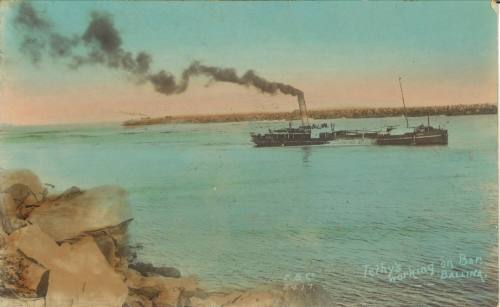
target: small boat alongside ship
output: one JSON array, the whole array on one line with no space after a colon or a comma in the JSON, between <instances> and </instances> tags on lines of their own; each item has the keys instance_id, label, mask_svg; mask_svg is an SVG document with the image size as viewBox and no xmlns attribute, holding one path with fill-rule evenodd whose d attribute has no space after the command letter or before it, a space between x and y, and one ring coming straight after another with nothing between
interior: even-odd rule
<instances>
[{"instance_id":1,"label":"small boat alongside ship","mask_svg":"<svg viewBox=\"0 0 500 307\"><path fill-rule=\"evenodd\" d=\"M401 79L400 76L399 81L403 106L403 114L406 121L406 128L401 129L393 126L380 131L352 130L335 130L335 125L324 123L320 125L310 124L306 113L305 101L299 97L299 108L302 125L297 128L292 127L291 122L288 128L277 129L273 130L269 129L268 133L251 133L251 138L256 147L300 146L317 145L321 145L330 143L334 141L347 140L370 140L377 145L404 145L408 146L431 145L448 145L448 131L440 127L436 128L430 125L430 120L428 115L427 126L422 124L416 127L409 127Z\"/></svg>"},{"instance_id":2,"label":"small boat alongside ship","mask_svg":"<svg viewBox=\"0 0 500 307\"><path fill-rule=\"evenodd\" d=\"M386 129L385 133L379 133L376 138L376 144L379 145L448 145L448 131L439 127L435 128L430 125L430 119L428 114L427 119L427 127L422 124L416 127L409 127L408 117L407 116L402 84L401 77L399 77L399 83L403 105L404 115L406 122L406 130L390 128Z\"/></svg>"},{"instance_id":3,"label":"small boat alongside ship","mask_svg":"<svg viewBox=\"0 0 500 307\"><path fill-rule=\"evenodd\" d=\"M376 144L380 145L444 145L448 144L448 133L446 129L439 128L435 128L429 125L425 126L421 125L410 129L391 131L387 131L384 133L380 133L376 138Z\"/></svg>"}]
</instances>

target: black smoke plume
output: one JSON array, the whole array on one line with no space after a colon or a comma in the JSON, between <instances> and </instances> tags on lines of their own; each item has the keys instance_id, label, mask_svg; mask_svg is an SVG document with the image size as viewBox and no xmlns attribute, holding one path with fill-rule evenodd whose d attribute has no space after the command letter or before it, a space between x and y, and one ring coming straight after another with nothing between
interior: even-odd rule
<instances>
[{"instance_id":1,"label":"black smoke plume","mask_svg":"<svg viewBox=\"0 0 500 307\"><path fill-rule=\"evenodd\" d=\"M287 95L296 96L303 100L303 92L290 85L269 81L257 75L253 70L249 70L240 77L233 68L223 68L203 65L195 60L187 69L186 67L178 81L168 70L161 70L157 72L151 72L152 56L143 50L136 54L123 49L121 34L114 25L112 16L103 12L93 12L89 23L81 35L76 35L69 37L61 34L53 30L52 23L38 14L31 4L23 1L19 6L19 10L14 21L22 30L24 34L20 49L23 53L29 56L34 64L42 62L44 54L56 59L64 58L69 60L68 65L75 70L84 65L103 65L113 69L120 69L133 75L138 82L150 82L156 91L165 95L180 94L187 90L191 78L198 76L208 77L210 81L232 83L248 87L253 87L264 93L273 94L281 93Z\"/></svg>"},{"instance_id":2,"label":"black smoke plume","mask_svg":"<svg viewBox=\"0 0 500 307\"><path fill-rule=\"evenodd\" d=\"M189 82L192 77L204 75L212 81L233 83L249 87L252 86L264 93L273 94L280 93L288 95L297 96L303 95L302 91L288 85L282 83L269 81L259 76L254 71L249 70L240 77L233 68L223 68L203 65L198 62L193 62L188 68L183 71L180 81L177 84L175 77L171 74L163 70L158 73L149 75L148 78L158 92L168 95L182 93L188 88Z\"/></svg>"},{"instance_id":3,"label":"black smoke plume","mask_svg":"<svg viewBox=\"0 0 500 307\"><path fill-rule=\"evenodd\" d=\"M33 30L45 30L50 27L50 23L46 20L38 16L37 12L34 9L30 4L25 2L20 4L19 8L18 13L15 19L15 23L18 24L23 25Z\"/></svg>"}]
</instances>

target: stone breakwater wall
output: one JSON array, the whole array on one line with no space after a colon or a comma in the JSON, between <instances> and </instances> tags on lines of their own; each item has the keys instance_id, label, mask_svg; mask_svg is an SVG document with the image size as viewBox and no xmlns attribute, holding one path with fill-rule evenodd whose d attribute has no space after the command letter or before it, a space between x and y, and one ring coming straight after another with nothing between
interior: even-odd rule
<instances>
[{"instance_id":1,"label":"stone breakwater wall","mask_svg":"<svg viewBox=\"0 0 500 307\"><path fill-rule=\"evenodd\" d=\"M122 122L123 126L138 126L177 123L201 123L224 122L258 121L277 120L283 120L290 121L300 119L300 112L298 110L290 112L281 112L265 113L267 112L253 113L217 114L205 115L184 115L157 117L147 117L136 119L132 119ZM379 107L377 108L348 108L326 109L310 109L307 116L311 119L321 120L341 118L369 118L392 117L402 117L404 113L403 107ZM474 104L470 105L429 106L417 107L408 107L406 112L409 117L420 117L441 115L452 116L497 114L497 106L494 104Z\"/></svg>"},{"instance_id":2,"label":"stone breakwater wall","mask_svg":"<svg viewBox=\"0 0 500 307\"><path fill-rule=\"evenodd\" d=\"M0 170L0 306L68 307L171 307L273 306L296 307L332 306L331 299L320 286L312 285L294 290L278 285L270 285L257 289L209 292L202 289L194 277L183 277L178 269L167 267L157 267L139 261L133 247L129 245L127 227L133 221L126 192L118 187L104 186L82 190L74 186L61 193L48 193L49 184L43 184L39 178L29 170Z\"/></svg>"}]
</instances>

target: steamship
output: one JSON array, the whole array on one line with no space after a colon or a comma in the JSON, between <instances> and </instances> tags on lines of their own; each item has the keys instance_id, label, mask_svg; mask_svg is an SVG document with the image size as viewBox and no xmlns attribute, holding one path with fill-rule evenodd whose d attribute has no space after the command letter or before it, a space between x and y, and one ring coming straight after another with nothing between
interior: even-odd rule
<instances>
[{"instance_id":1,"label":"steamship","mask_svg":"<svg viewBox=\"0 0 500 307\"><path fill-rule=\"evenodd\" d=\"M269 133L261 134L251 133L252 140L256 145L258 147L287 146L319 145L328 143L331 139L331 134L327 133L321 133L316 137L312 137L312 130L317 128L314 124L313 126L307 125L303 125L297 128L293 128L290 123L288 128L273 130L269 129Z\"/></svg>"},{"instance_id":2,"label":"steamship","mask_svg":"<svg viewBox=\"0 0 500 307\"><path fill-rule=\"evenodd\" d=\"M372 142L378 135L379 131L353 130L335 130L334 125L332 124L323 123L319 125L314 124L310 126L305 119L304 121L306 124L296 128L292 127L291 122L288 128L271 130L270 128L268 133L262 134L251 133L252 141L259 147L296 146L318 145L327 144L333 141L342 140L353 140L362 142L365 140Z\"/></svg>"},{"instance_id":3,"label":"steamship","mask_svg":"<svg viewBox=\"0 0 500 307\"><path fill-rule=\"evenodd\" d=\"M323 124L320 126L314 125L310 125L308 120L305 102L303 94L298 94L298 102L302 125L297 128L292 127L291 122L288 128L278 129L273 130L269 129L269 133L259 134L261 133L251 133L252 141L259 147L288 146L294 146L317 145L325 144L332 140L333 134L325 131L318 133L320 134L313 135L313 131L318 129L327 128L327 124Z\"/></svg>"},{"instance_id":4,"label":"steamship","mask_svg":"<svg viewBox=\"0 0 500 307\"><path fill-rule=\"evenodd\" d=\"M312 130L319 128L314 125L310 125L308 120L305 102L303 94L298 94L298 102L302 125L294 129L290 123L288 128L273 130L269 129L269 133L262 134L258 133L251 133L252 140L256 145L258 147L289 146L319 145L329 143L331 136L326 133L320 133L317 138L312 136ZM324 128L326 124L323 124L321 128Z\"/></svg>"},{"instance_id":5,"label":"steamship","mask_svg":"<svg viewBox=\"0 0 500 307\"><path fill-rule=\"evenodd\" d=\"M448 131L439 127L435 128L430 125L429 115L427 126L422 125L415 127L409 127L401 79L400 77L399 82L403 104L403 114L406 121L406 128L388 127L385 131L347 130L335 130L333 124L329 124L331 129L327 130L328 124L324 123L320 125L310 124L307 115L306 107L304 98L302 94L298 96L299 108L302 125L295 129L290 123L288 128L271 130L267 133L251 133L251 138L257 147L295 146L318 145L326 144L338 140L368 140L378 145L444 145L448 144Z\"/></svg>"},{"instance_id":6,"label":"steamship","mask_svg":"<svg viewBox=\"0 0 500 307\"><path fill-rule=\"evenodd\" d=\"M299 146L316 145L326 144L336 140L367 140L372 141L378 136L378 131L354 130L335 130L334 125L325 123L318 125L309 123L305 102L302 93L298 98L300 116L302 125L297 128L292 127L291 122L287 128L277 129L273 130L269 129L268 133L251 133L252 140L257 147Z\"/></svg>"}]
</instances>

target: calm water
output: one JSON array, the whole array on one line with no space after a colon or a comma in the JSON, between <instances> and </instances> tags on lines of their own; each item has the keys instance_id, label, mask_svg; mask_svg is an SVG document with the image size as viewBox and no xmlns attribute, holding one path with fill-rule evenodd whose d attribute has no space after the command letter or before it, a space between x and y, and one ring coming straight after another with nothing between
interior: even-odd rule
<instances>
[{"instance_id":1,"label":"calm water","mask_svg":"<svg viewBox=\"0 0 500 307\"><path fill-rule=\"evenodd\" d=\"M57 126L10 128L0 133L0 165L6 168L30 168L60 191L72 185L88 187L104 184L118 184L129 191L135 217L131 230L134 241L143 243L142 258L156 264L178 267L184 275L197 274L205 287L246 287L266 282L285 282L310 280L322 284L339 304L376 306L423 305L495 306L498 287L497 248L497 116L431 117L433 124L449 128L449 146L433 147L390 147L338 145L289 148L253 148L249 139L249 132L280 126L287 123L275 122L166 125L136 128L123 128L117 125ZM402 118L381 119L340 119L334 121L338 128L377 128L390 124L403 124ZM399 267L402 271L389 276L388 267ZM470 257L472 264L459 261L460 257ZM427 119L410 119L411 123L418 124ZM463 275L448 277L449 270ZM389 281L390 277L399 276L398 280Z\"/></svg>"}]
</instances>

